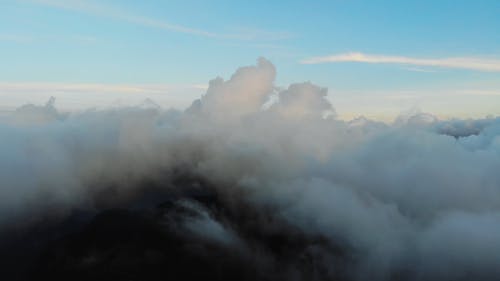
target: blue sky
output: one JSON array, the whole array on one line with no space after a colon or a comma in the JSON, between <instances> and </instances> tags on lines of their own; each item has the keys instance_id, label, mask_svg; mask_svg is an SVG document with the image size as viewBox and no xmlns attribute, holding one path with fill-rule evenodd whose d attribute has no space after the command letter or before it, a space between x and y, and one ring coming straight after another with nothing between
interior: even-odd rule
<instances>
[{"instance_id":1,"label":"blue sky","mask_svg":"<svg viewBox=\"0 0 500 281\"><path fill-rule=\"evenodd\" d=\"M445 117L476 117L500 114L500 1L357 1L353 0L307 1L170 1L90 0L86 1L56 0L0 0L0 106L6 107L25 102L39 102L54 94L62 107L75 108L117 101L135 101L147 96L164 105L185 106L193 98L203 93L203 88L209 80L217 76L228 78L237 67L254 63L257 57L263 56L271 60L278 69L277 85L285 86L293 82L309 81L329 88L330 99L341 116L349 118L362 114L374 118L391 118L405 110L416 108Z\"/></svg>"}]
</instances>

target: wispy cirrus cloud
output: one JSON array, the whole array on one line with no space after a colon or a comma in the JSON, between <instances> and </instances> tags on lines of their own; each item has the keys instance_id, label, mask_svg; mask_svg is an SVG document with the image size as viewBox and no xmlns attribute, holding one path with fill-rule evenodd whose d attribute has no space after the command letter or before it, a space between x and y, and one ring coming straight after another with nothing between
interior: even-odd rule
<instances>
[{"instance_id":1,"label":"wispy cirrus cloud","mask_svg":"<svg viewBox=\"0 0 500 281\"><path fill-rule=\"evenodd\" d=\"M234 33L222 33L205 30L172 23L169 22L127 12L112 6L99 4L91 1L77 0L29 0L30 2L51 7L73 11L126 22L147 27L173 32L188 34L195 36L211 38L243 40L262 40L266 41L281 40L289 38L293 35L287 32L278 32L249 28L236 30Z\"/></svg>"},{"instance_id":2,"label":"wispy cirrus cloud","mask_svg":"<svg viewBox=\"0 0 500 281\"><path fill-rule=\"evenodd\" d=\"M6 42L25 43L30 43L34 41L35 40L33 36L24 35L16 34L0 34L0 42Z\"/></svg>"},{"instance_id":3,"label":"wispy cirrus cloud","mask_svg":"<svg viewBox=\"0 0 500 281\"><path fill-rule=\"evenodd\" d=\"M376 64L392 64L418 66L437 67L441 68L464 69L491 72L500 72L500 59L472 57L459 57L437 58L420 58L400 56L366 54L358 52L352 52L348 53L308 58L299 61L303 64L339 63L342 62L352 62Z\"/></svg>"}]
</instances>

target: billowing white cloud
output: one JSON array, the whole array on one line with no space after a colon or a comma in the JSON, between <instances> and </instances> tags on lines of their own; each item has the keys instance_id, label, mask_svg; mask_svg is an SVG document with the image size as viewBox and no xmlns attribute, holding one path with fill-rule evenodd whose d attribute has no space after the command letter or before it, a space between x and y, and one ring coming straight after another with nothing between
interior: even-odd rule
<instances>
[{"instance_id":1,"label":"billowing white cloud","mask_svg":"<svg viewBox=\"0 0 500 281\"><path fill-rule=\"evenodd\" d=\"M438 58L421 58L387 55L379 55L367 54L356 52L352 52L350 53L338 54L334 55L308 58L301 60L302 64L338 63L343 62L353 62L377 64L395 64L419 66L438 67L444 68L465 69L480 71L495 72L500 72L500 59L490 58L462 57Z\"/></svg>"},{"instance_id":2,"label":"billowing white cloud","mask_svg":"<svg viewBox=\"0 0 500 281\"><path fill-rule=\"evenodd\" d=\"M205 95L201 99L194 102L191 111L198 110L207 115L216 115L227 120L232 118L226 117L241 116L258 111L267 100L274 90L274 80L276 75L276 71L274 65L265 59L259 58L257 66L243 67L237 70L227 82L220 77L210 81L209 86Z\"/></svg>"}]
</instances>

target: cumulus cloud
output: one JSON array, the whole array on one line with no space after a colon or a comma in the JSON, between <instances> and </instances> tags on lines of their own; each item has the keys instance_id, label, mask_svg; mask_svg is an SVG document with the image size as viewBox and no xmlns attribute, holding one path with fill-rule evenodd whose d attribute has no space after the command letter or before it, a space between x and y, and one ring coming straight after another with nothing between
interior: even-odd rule
<instances>
[{"instance_id":1,"label":"cumulus cloud","mask_svg":"<svg viewBox=\"0 0 500 281\"><path fill-rule=\"evenodd\" d=\"M292 84L287 89L275 86L276 69L271 62L260 58L256 65L239 68L227 81L220 78L211 81L205 94L186 110L163 110L155 106L115 108L63 115L58 112L52 99L45 106L27 105L1 120L0 131L0 257L5 263L3 276L29 280L34 276L62 280L77 276L86 276L90 279L127 279L157 280L159 276L188 280L207 278L220 280L497 280L499 275L500 230L497 226L500 214L500 120L494 117L477 120L442 120L417 110L402 114L393 124L385 124L362 117L349 121L336 120L334 107L326 100L327 90L308 82Z\"/></svg>"},{"instance_id":2,"label":"cumulus cloud","mask_svg":"<svg viewBox=\"0 0 500 281\"><path fill-rule=\"evenodd\" d=\"M326 98L328 89L319 87L309 82L298 84L292 84L286 90L279 92L279 103L276 104L274 108L284 115L291 116L295 116L299 118L302 118L308 115L318 115L320 116L325 113L335 114L333 107Z\"/></svg>"},{"instance_id":3,"label":"cumulus cloud","mask_svg":"<svg viewBox=\"0 0 500 281\"><path fill-rule=\"evenodd\" d=\"M500 72L500 59L490 58L464 57L438 58L420 58L389 55L379 55L367 54L356 52L350 52L352 53L339 54L320 57L314 57L303 59L300 63L307 64L334 63L347 62L352 62L376 64L394 64L420 66L438 67L442 68L463 69L473 70L477 71L496 72Z\"/></svg>"},{"instance_id":4,"label":"cumulus cloud","mask_svg":"<svg viewBox=\"0 0 500 281\"><path fill-rule=\"evenodd\" d=\"M193 105L188 111L192 112L199 111L203 114L207 115L216 116L229 120L238 116L244 116L258 111L267 100L273 91L273 84L276 74L275 67L267 60L261 58L258 62L257 66L244 67L237 70L229 80L225 81L220 77L210 81L209 86L206 93L201 99L194 101Z\"/></svg>"}]
</instances>

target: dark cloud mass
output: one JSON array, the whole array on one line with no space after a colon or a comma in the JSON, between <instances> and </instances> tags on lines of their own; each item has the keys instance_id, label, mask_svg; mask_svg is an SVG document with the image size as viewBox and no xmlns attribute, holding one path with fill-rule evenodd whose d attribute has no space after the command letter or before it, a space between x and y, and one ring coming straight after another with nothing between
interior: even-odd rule
<instances>
[{"instance_id":1,"label":"dark cloud mass","mask_svg":"<svg viewBox=\"0 0 500 281\"><path fill-rule=\"evenodd\" d=\"M269 61L260 58L256 66L241 67L227 82L220 77L211 81L207 92L186 111L163 110L155 106L126 107L69 114L58 112L52 99L45 106L26 105L0 119L0 279L5 280L403 280L499 280L500 274L500 119L494 117L478 120L440 120L431 115L418 112L401 116L391 125L360 117L349 122L336 119L335 110L326 98L327 90L307 82L280 88L274 85L276 70Z\"/></svg>"}]
</instances>

